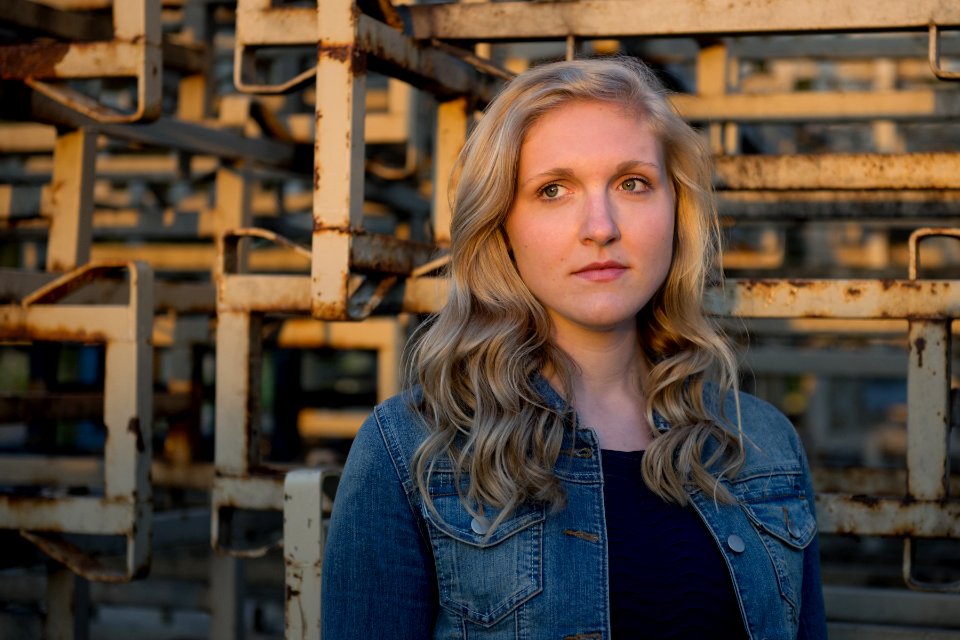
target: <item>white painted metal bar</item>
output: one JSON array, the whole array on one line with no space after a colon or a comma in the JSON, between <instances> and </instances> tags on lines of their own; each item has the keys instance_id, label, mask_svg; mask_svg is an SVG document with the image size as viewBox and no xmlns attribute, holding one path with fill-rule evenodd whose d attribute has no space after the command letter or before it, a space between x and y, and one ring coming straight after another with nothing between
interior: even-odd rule
<instances>
[{"instance_id":1,"label":"white painted metal bar","mask_svg":"<svg viewBox=\"0 0 960 640\"><path fill-rule=\"evenodd\" d=\"M324 469L300 469L287 474L284 484L284 560L286 569L285 640L321 640L321 573L327 526L323 516L325 501L322 488L328 479L337 477L340 473Z\"/></svg>"},{"instance_id":2,"label":"white painted metal bar","mask_svg":"<svg viewBox=\"0 0 960 640\"><path fill-rule=\"evenodd\" d=\"M853 0L840 0L828 3L796 3L789 0L769 0L736 6L734 11L726 0L688 0L645 6L641 12L631 0L582 0L578 2L549 1L532 3L522 2L444 3L407 6L413 37L421 39L477 40L481 41L580 38L605 38L629 36L676 36L680 35L790 33L834 31L926 31L931 22L943 27L960 25L960 5L933 0L904 1L898 0L881 0L868 4Z\"/></svg>"},{"instance_id":3,"label":"white painted metal bar","mask_svg":"<svg viewBox=\"0 0 960 640\"><path fill-rule=\"evenodd\" d=\"M350 1L318 2L317 19L319 35L316 87L316 128L312 255L312 311L315 317L326 319L348 319L350 252L353 238L350 231L361 227L363 196L365 60L357 45L357 16Z\"/></svg>"},{"instance_id":4,"label":"white painted metal bar","mask_svg":"<svg viewBox=\"0 0 960 640\"><path fill-rule=\"evenodd\" d=\"M734 94L706 96L679 94L671 95L671 102L684 118L696 122L723 120L760 123L829 121L834 122L860 122L883 118L914 121L949 121L960 117L958 94L954 91L938 91L930 89L905 89L893 91L801 91L786 93Z\"/></svg>"},{"instance_id":5,"label":"white painted metal bar","mask_svg":"<svg viewBox=\"0 0 960 640\"><path fill-rule=\"evenodd\" d=\"M65 271L81 266L89 260L92 231L93 196L96 144L96 133L87 128L58 134L54 151L54 169L48 204L43 211L50 220L47 253L47 271Z\"/></svg>"},{"instance_id":6,"label":"white painted metal bar","mask_svg":"<svg viewBox=\"0 0 960 640\"><path fill-rule=\"evenodd\" d=\"M464 97L449 101L438 104L434 156L432 209L433 237L435 242L441 246L449 246L450 236L451 204L452 195L449 190L449 181L454 169L456 159L466 139L468 123L467 101Z\"/></svg>"},{"instance_id":7,"label":"white painted metal bar","mask_svg":"<svg viewBox=\"0 0 960 640\"><path fill-rule=\"evenodd\" d=\"M49 640L87 640L89 636L89 622L90 612L89 583L83 578L62 567L53 565L48 568L46 593L47 609L44 622L44 639Z\"/></svg>"},{"instance_id":8,"label":"white painted metal bar","mask_svg":"<svg viewBox=\"0 0 960 640\"><path fill-rule=\"evenodd\" d=\"M715 174L721 188L732 189L838 190L877 189L887 190L920 189L960 189L960 153L938 153L882 154L760 155L718 157L715 161Z\"/></svg>"}]
</instances>

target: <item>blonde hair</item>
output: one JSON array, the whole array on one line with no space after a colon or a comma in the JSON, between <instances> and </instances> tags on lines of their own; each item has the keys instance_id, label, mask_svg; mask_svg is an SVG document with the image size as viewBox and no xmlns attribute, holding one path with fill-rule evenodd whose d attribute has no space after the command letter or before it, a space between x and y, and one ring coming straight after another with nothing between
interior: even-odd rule
<instances>
[{"instance_id":1,"label":"blonde hair","mask_svg":"<svg viewBox=\"0 0 960 640\"><path fill-rule=\"evenodd\" d=\"M719 425L703 404L703 385L708 370L714 370L721 395L736 387L737 364L728 342L702 311L702 297L709 278L718 271L719 225L712 194L710 158L699 135L672 110L662 86L645 64L624 57L551 63L536 67L512 80L488 107L460 153L452 222L449 298L440 312L415 336L407 355L407 379L423 388L418 408L430 432L413 457L419 491L432 509L427 483L438 455L448 456L457 475L470 475L463 503L472 511L484 504L500 511L491 530L518 505L530 499L561 507L566 497L553 471L560 452L564 429L573 429L572 406L561 412L547 405L532 385L537 373L547 368L558 374L570 403L571 375L577 365L551 342L548 314L525 286L509 255L503 224L514 199L521 146L531 125L546 113L572 101L599 101L617 104L646 122L659 140L676 198L676 221L672 263L666 280L637 318L640 350L650 373L642 383L649 425L657 411L672 427L655 436L643 459L642 473L648 486L665 500L685 505L691 488L706 490L725 503L734 499L717 479L738 469L743 460L743 445L738 433ZM712 438L721 445L704 461L704 445Z\"/></svg>"}]
</instances>

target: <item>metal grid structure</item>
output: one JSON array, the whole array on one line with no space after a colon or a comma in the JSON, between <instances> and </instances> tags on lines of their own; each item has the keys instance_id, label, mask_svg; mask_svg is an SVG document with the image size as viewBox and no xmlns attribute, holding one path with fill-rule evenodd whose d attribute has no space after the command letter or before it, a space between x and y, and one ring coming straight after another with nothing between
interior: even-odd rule
<instances>
[{"instance_id":1,"label":"metal grid structure","mask_svg":"<svg viewBox=\"0 0 960 640\"><path fill-rule=\"evenodd\" d=\"M17 637L110 637L110 622L88 615L88 604L205 610L200 635L228 638L285 633L287 638L318 638L321 523L336 486L338 456L329 452L350 438L366 408L336 406L336 390L316 403L279 361L322 350L374 352L364 404L385 398L397 390L399 354L409 324L441 305L445 283L436 274L449 238L447 179L475 112L512 73L545 58L618 52L642 56L676 85L675 108L704 131L714 152L720 209L731 240L722 260L731 279L709 302L735 334L749 328L758 390L788 410L786 384L808 384L799 426L814 461L832 637L952 637L960 627L956 595L960 514L950 460L957 461L956 320L960 314L957 246L928 238L959 235L960 202L957 64L960 5L932 0L803 4L769 0L732 7L714 0L689 0L639 8L626 0L393 4L387 2L227 0L3 0L0 16L0 336L7 352L43 357L43 343L104 344L100 392L0 390L0 430L92 418L105 428L102 456L55 455L50 441L36 453L17 438L0 465L0 528L17 531L51 559L44 590L30 560L0 562L0 602L40 603L45 621L0 612ZM888 451L902 460L891 468L863 467L863 430L847 437L830 428L830 379L874 375L904 381L906 417ZM862 537L868 559L902 540L899 585L877 567L850 569L829 552ZM199 572L167 566L185 543L208 548ZM285 566L274 596L257 594L257 572ZM276 435L293 429L295 455L281 460ZM100 553L102 534L124 538L125 552ZM161 575L124 585L102 584L141 577L151 561ZM156 622L156 638L196 633L175 628ZM287 624L263 623L275 599Z\"/></svg>"}]
</instances>

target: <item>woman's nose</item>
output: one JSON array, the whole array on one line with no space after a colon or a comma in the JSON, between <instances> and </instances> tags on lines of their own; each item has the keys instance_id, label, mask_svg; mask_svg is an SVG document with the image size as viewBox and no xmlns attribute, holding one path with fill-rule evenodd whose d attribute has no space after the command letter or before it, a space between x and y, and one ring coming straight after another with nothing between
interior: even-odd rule
<instances>
[{"instance_id":1,"label":"woman's nose","mask_svg":"<svg viewBox=\"0 0 960 640\"><path fill-rule=\"evenodd\" d=\"M584 207L581 232L581 241L594 243L603 246L620 238L620 232L617 224L615 207L606 193L587 197Z\"/></svg>"}]
</instances>

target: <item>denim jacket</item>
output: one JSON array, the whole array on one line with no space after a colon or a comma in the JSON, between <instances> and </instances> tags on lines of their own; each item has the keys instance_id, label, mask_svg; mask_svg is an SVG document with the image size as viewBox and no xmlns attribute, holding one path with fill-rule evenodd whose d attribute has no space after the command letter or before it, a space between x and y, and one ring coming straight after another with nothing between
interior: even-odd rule
<instances>
[{"instance_id":1,"label":"denim jacket","mask_svg":"<svg viewBox=\"0 0 960 640\"><path fill-rule=\"evenodd\" d=\"M600 448L594 431L580 427L567 435L555 471L567 494L567 506L555 513L540 504L525 504L487 537L477 531L471 515L459 500L450 466L439 460L428 486L440 519L427 509L418 492L409 461L427 431L406 397L398 396L379 405L360 430L350 452L336 496L323 565L322 618L324 639L428 638L470 640L608 640L610 636L607 553ZM747 394L739 394L747 457L736 479L722 481L737 499L737 505L718 504L698 489L691 493L692 504L716 541L730 571L745 628L752 640L810 639L826 637L812 487L805 456L791 423L771 405ZM546 401L559 408L564 401L540 378L537 387ZM736 416L732 393L724 415ZM716 405L705 391L708 410L717 415ZM656 427L662 431L670 426L656 414Z\"/></svg>"}]
</instances>

